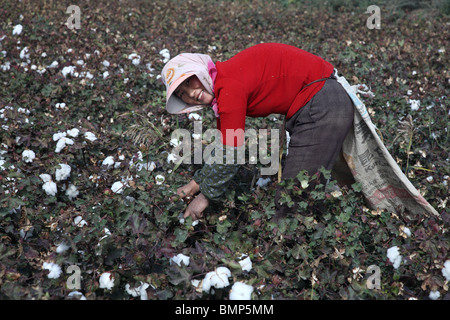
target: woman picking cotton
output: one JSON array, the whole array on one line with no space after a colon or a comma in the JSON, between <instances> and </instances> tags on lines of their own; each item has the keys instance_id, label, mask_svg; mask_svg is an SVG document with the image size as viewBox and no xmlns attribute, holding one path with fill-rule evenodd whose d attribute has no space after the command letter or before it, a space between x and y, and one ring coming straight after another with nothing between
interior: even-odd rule
<instances>
[{"instance_id":1,"label":"woman picking cotton","mask_svg":"<svg viewBox=\"0 0 450 320\"><path fill-rule=\"evenodd\" d=\"M289 152L286 158L281 179L295 178L302 169L313 175L322 167L328 170L332 169L341 149L342 144L352 124L354 107L346 92L333 76L334 69L332 65L321 58L298 48L284 44L264 43L245 49L227 61L214 63L208 55L187 53L183 53L175 57L166 64L162 71L162 78L167 88L167 99L166 108L169 113L188 113L210 105L217 119L217 128L221 133L222 143L227 148L241 146L244 142L244 134L237 134L228 140L226 135L227 131L244 132L246 117L264 117L274 113L284 115L286 119L286 129L290 134ZM220 200L231 180L239 170L239 165L223 163L203 164L202 169L198 170L190 182L176 191L181 198L195 196L186 209L184 217L190 216L195 220L201 217L211 201ZM287 213L296 209L280 205L278 201L281 191L279 187L275 201L277 213Z\"/></svg>"}]
</instances>

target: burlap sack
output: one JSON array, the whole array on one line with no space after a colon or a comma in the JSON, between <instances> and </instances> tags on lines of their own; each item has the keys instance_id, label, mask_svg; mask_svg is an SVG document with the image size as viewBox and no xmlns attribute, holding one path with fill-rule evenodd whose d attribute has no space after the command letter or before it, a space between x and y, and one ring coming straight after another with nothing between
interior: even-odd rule
<instances>
[{"instance_id":1,"label":"burlap sack","mask_svg":"<svg viewBox=\"0 0 450 320\"><path fill-rule=\"evenodd\" d=\"M342 150L342 154L352 174L355 181L360 183L364 194L371 209L385 209L391 212L403 212L405 209L412 213L439 216L438 212L429 204L412 184L401 170L384 145L377 133L365 106L345 78L338 76L336 70L335 74L339 82L347 92L352 100L356 111L354 117L354 126L345 139Z\"/></svg>"}]
</instances>

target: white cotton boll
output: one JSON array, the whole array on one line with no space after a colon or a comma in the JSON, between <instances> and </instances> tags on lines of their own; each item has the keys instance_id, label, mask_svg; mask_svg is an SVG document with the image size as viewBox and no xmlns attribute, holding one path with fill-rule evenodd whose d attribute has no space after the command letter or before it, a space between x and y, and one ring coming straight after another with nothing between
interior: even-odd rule
<instances>
[{"instance_id":1,"label":"white cotton boll","mask_svg":"<svg viewBox=\"0 0 450 320\"><path fill-rule=\"evenodd\" d=\"M71 200L72 200L78 196L79 192L77 188L77 187L72 184L70 184L65 193L69 198Z\"/></svg>"},{"instance_id":2,"label":"white cotton boll","mask_svg":"<svg viewBox=\"0 0 450 320\"><path fill-rule=\"evenodd\" d=\"M190 257L189 257L181 253L176 256L172 257L170 260L170 264L172 264L172 262L176 263L177 265L181 267L181 263L182 263L186 266L188 266L190 262Z\"/></svg>"},{"instance_id":3,"label":"white cotton boll","mask_svg":"<svg viewBox=\"0 0 450 320\"><path fill-rule=\"evenodd\" d=\"M411 110L415 110L414 111L419 109L420 105L420 101L419 100L415 100L411 99L409 101L411 109Z\"/></svg>"},{"instance_id":4,"label":"white cotton boll","mask_svg":"<svg viewBox=\"0 0 450 320\"><path fill-rule=\"evenodd\" d=\"M67 134L72 137L76 137L78 136L80 131L78 130L80 129L74 128L70 130L67 130Z\"/></svg>"},{"instance_id":5,"label":"white cotton boll","mask_svg":"<svg viewBox=\"0 0 450 320\"><path fill-rule=\"evenodd\" d=\"M400 265L402 260L402 256L399 253L399 248L396 246L392 247L387 250L387 256L390 261L393 265L393 266L396 270Z\"/></svg>"},{"instance_id":6,"label":"white cotton boll","mask_svg":"<svg viewBox=\"0 0 450 320\"><path fill-rule=\"evenodd\" d=\"M14 26L12 34L15 35L19 35L21 34L23 30L23 26L19 24L15 26Z\"/></svg>"},{"instance_id":7,"label":"white cotton boll","mask_svg":"<svg viewBox=\"0 0 450 320\"><path fill-rule=\"evenodd\" d=\"M68 74L73 75L75 71L75 66L67 66L63 68L61 72L65 78L66 78Z\"/></svg>"},{"instance_id":8,"label":"white cotton boll","mask_svg":"<svg viewBox=\"0 0 450 320\"><path fill-rule=\"evenodd\" d=\"M143 300L148 300L148 296L146 290L149 286L149 284L147 283L143 283L141 280L140 284L141 282L140 286L133 288L131 288L129 284L126 284L125 287L126 292L134 297L140 297L142 301Z\"/></svg>"},{"instance_id":9,"label":"white cotton boll","mask_svg":"<svg viewBox=\"0 0 450 320\"><path fill-rule=\"evenodd\" d=\"M408 227L404 227L403 230L403 231L409 238L411 236L411 232L409 228Z\"/></svg>"},{"instance_id":10,"label":"white cotton boll","mask_svg":"<svg viewBox=\"0 0 450 320\"><path fill-rule=\"evenodd\" d=\"M90 140L91 141L95 141L97 139L94 134L90 132L86 132L84 135L86 139Z\"/></svg>"},{"instance_id":11,"label":"white cotton boll","mask_svg":"<svg viewBox=\"0 0 450 320\"><path fill-rule=\"evenodd\" d=\"M167 158L167 162L169 163L173 162L174 164L177 160L177 156L174 154L170 153Z\"/></svg>"},{"instance_id":12,"label":"white cotton boll","mask_svg":"<svg viewBox=\"0 0 450 320\"><path fill-rule=\"evenodd\" d=\"M161 175L159 175L155 176L155 178L156 184L160 185L161 184L165 181L165 177Z\"/></svg>"},{"instance_id":13,"label":"white cotton boll","mask_svg":"<svg viewBox=\"0 0 450 320\"><path fill-rule=\"evenodd\" d=\"M133 53L128 56L129 61L130 60L132 60L132 63L135 65L139 65L140 63L140 61L141 57L135 53Z\"/></svg>"},{"instance_id":14,"label":"white cotton boll","mask_svg":"<svg viewBox=\"0 0 450 320\"><path fill-rule=\"evenodd\" d=\"M115 163L113 156L109 156L107 157L103 160L102 165L111 166Z\"/></svg>"},{"instance_id":15,"label":"white cotton boll","mask_svg":"<svg viewBox=\"0 0 450 320\"><path fill-rule=\"evenodd\" d=\"M167 63L170 59L170 53L168 49L163 49L158 53L164 57L163 63Z\"/></svg>"},{"instance_id":16,"label":"white cotton boll","mask_svg":"<svg viewBox=\"0 0 450 320\"><path fill-rule=\"evenodd\" d=\"M49 262L51 263L44 262L42 268L50 271L48 275L47 274L48 278L53 279L57 279L61 275L62 271L59 265Z\"/></svg>"},{"instance_id":17,"label":"white cotton boll","mask_svg":"<svg viewBox=\"0 0 450 320\"><path fill-rule=\"evenodd\" d=\"M182 141L178 140L178 138L174 138L170 140L170 145L174 147L179 146L177 145L181 144L181 142Z\"/></svg>"},{"instance_id":18,"label":"white cotton boll","mask_svg":"<svg viewBox=\"0 0 450 320\"><path fill-rule=\"evenodd\" d=\"M202 120L202 118L199 114L195 113L190 113L188 117L188 119L193 120Z\"/></svg>"},{"instance_id":19,"label":"white cotton boll","mask_svg":"<svg viewBox=\"0 0 450 320\"><path fill-rule=\"evenodd\" d=\"M81 292L77 291L73 291L68 294L68 298L72 300L87 300L86 298Z\"/></svg>"},{"instance_id":20,"label":"white cotton boll","mask_svg":"<svg viewBox=\"0 0 450 320\"><path fill-rule=\"evenodd\" d=\"M48 174L40 174L39 177L41 178L44 183L49 182L52 180L50 175Z\"/></svg>"},{"instance_id":21,"label":"white cotton boll","mask_svg":"<svg viewBox=\"0 0 450 320\"><path fill-rule=\"evenodd\" d=\"M67 133L65 132L58 132L54 134L53 135L53 141L57 141L61 139L62 137L66 137Z\"/></svg>"},{"instance_id":22,"label":"white cotton boll","mask_svg":"<svg viewBox=\"0 0 450 320\"><path fill-rule=\"evenodd\" d=\"M74 143L75 142L71 139L64 136L65 137L61 137L58 141L55 150L56 153L58 153L67 145L73 145Z\"/></svg>"},{"instance_id":23,"label":"white cotton boll","mask_svg":"<svg viewBox=\"0 0 450 320\"><path fill-rule=\"evenodd\" d=\"M240 261L239 260L239 265L240 264L243 271L247 271L249 272L252 268L252 263L250 257L248 257L244 259Z\"/></svg>"},{"instance_id":24,"label":"white cotton boll","mask_svg":"<svg viewBox=\"0 0 450 320\"><path fill-rule=\"evenodd\" d=\"M111 188L111 190L115 193L122 193L123 191L124 185L121 181L117 181L115 182L114 182Z\"/></svg>"},{"instance_id":25,"label":"white cotton boll","mask_svg":"<svg viewBox=\"0 0 450 320\"><path fill-rule=\"evenodd\" d=\"M440 296L440 292L438 291L431 291L429 295L429 298L432 300L437 300Z\"/></svg>"},{"instance_id":26,"label":"white cotton boll","mask_svg":"<svg viewBox=\"0 0 450 320\"><path fill-rule=\"evenodd\" d=\"M450 282L450 260L447 260L444 264L444 269L443 267L442 272L443 276L447 279L446 280Z\"/></svg>"},{"instance_id":27,"label":"white cotton boll","mask_svg":"<svg viewBox=\"0 0 450 320\"><path fill-rule=\"evenodd\" d=\"M107 71L103 72L103 79L107 79L105 78L109 77L109 73L110 72Z\"/></svg>"},{"instance_id":28,"label":"white cotton boll","mask_svg":"<svg viewBox=\"0 0 450 320\"><path fill-rule=\"evenodd\" d=\"M29 53L28 55L29 49L26 47L24 47L21 51L19 55L21 59L28 59L29 57Z\"/></svg>"},{"instance_id":29,"label":"white cotton boll","mask_svg":"<svg viewBox=\"0 0 450 320\"><path fill-rule=\"evenodd\" d=\"M47 68L55 68L60 64L56 61L53 61L49 66L48 64Z\"/></svg>"},{"instance_id":30,"label":"white cotton boll","mask_svg":"<svg viewBox=\"0 0 450 320\"><path fill-rule=\"evenodd\" d=\"M64 243L61 243L57 246L56 251L58 253L62 253L66 251L70 248L70 246Z\"/></svg>"},{"instance_id":31,"label":"white cotton boll","mask_svg":"<svg viewBox=\"0 0 450 320\"><path fill-rule=\"evenodd\" d=\"M110 290L114 287L114 277L111 273L107 272L103 273L102 273L99 280L100 288Z\"/></svg>"},{"instance_id":32,"label":"white cotton boll","mask_svg":"<svg viewBox=\"0 0 450 320\"><path fill-rule=\"evenodd\" d=\"M211 287L219 288L223 288L229 285L229 282L228 277L231 277L231 273L229 269L225 267L220 267L213 271L206 274L204 279L203 280L202 287L203 291L208 292L210 291Z\"/></svg>"},{"instance_id":33,"label":"white cotton boll","mask_svg":"<svg viewBox=\"0 0 450 320\"><path fill-rule=\"evenodd\" d=\"M101 63L106 67L109 67L110 65L109 61L105 60Z\"/></svg>"},{"instance_id":34,"label":"white cotton boll","mask_svg":"<svg viewBox=\"0 0 450 320\"><path fill-rule=\"evenodd\" d=\"M60 168L56 169L55 174L57 182L58 181L66 180L70 175L71 171L71 167L69 165L65 164L59 164Z\"/></svg>"},{"instance_id":35,"label":"white cotton boll","mask_svg":"<svg viewBox=\"0 0 450 320\"><path fill-rule=\"evenodd\" d=\"M35 153L31 150L24 150L22 153L22 158L25 162L30 163L35 159Z\"/></svg>"},{"instance_id":36,"label":"white cotton boll","mask_svg":"<svg viewBox=\"0 0 450 320\"><path fill-rule=\"evenodd\" d=\"M55 196L57 192L57 185L52 181L47 181L49 182L45 182L42 187L46 194L51 196Z\"/></svg>"},{"instance_id":37,"label":"white cotton boll","mask_svg":"<svg viewBox=\"0 0 450 320\"><path fill-rule=\"evenodd\" d=\"M237 283L234 283L230 291L229 299L232 300L251 300L251 295L253 291L253 286L240 282L235 282Z\"/></svg>"},{"instance_id":38,"label":"white cotton boll","mask_svg":"<svg viewBox=\"0 0 450 320\"><path fill-rule=\"evenodd\" d=\"M74 222L75 226L82 227L88 224L81 216L78 216L74 218Z\"/></svg>"}]
</instances>

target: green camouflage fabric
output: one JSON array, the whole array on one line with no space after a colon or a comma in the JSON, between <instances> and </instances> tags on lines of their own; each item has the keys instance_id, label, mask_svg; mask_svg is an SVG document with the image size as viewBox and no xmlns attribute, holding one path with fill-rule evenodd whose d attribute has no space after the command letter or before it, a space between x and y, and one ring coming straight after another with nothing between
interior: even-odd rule
<instances>
[{"instance_id":1,"label":"green camouflage fabric","mask_svg":"<svg viewBox=\"0 0 450 320\"><path fill-rule=\"evenodd\" d=\"M200 186L200 192L210 200L216 201L220 200L222 196L227 190L229 184L238 171L241 165L233 163L228 165L226 162L226 152L223 152L223 159L222 164L214 162L211 164L205 164L201 169L196 171L193 178ZM214 155L214 149L211 154ZM234 158L236 160L236 154Z\"/></svg>"}]
</instances>

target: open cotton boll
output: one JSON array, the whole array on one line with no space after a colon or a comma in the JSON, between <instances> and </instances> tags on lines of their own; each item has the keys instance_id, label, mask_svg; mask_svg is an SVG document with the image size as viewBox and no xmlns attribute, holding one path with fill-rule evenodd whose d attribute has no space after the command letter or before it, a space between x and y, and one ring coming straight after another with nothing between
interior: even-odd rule
<instances>
[{"instance_id":1,"label":"open cotton boll","mask_svg":"<svg viewBox=\"0 0 450 320\"><path fill-rule=\"evenodd\" d=\"M207 273L204 278L202 284L202 290L206 292L210 291L211 287L219 288L223 288L229 285L229 282L228 277L231 277L231 273L229 269L225 267L219 267L214 271Z\"/></svg>"},{"instance_id":2,"label":"open cotton boll","mask_svg":"<svg viewBox=\"0 0 450 320\"><path fill-rule=\"evenodd\" d=\"M93 141L97 140L97 139L93 133L91 132L85 132L84 137L88 140Z\"/></svg>"},{"instance_id":3,"label":"open cotton boll","mask_svg":"<svg viewBox=\"0 0 450 320\"><path fill-rule=\"evenodd\" d=\"M447 279L446 280L450 282L450 260L447 260L444 264L444 269L443 267L442 272L443 276Z\"/></svg>"},{"instance_id":4,"label":"open cotton boll","mask_svg":"<svg viewBox=\"0 0 450 320\"><path fill-rule=\"evenodd\" d=\"M173 162L173 163L177 161L177 156L174 154L170 153L167 158L167 161L168 163Z\"/></svg>"},{"instance_id":5,"label":"open cotton boll","mask_svg":"<svg viewBox=\"0 0 450 320\"><path fill-rule=\"evenodd\" d=\"M102 165L111 166L115 163L114 158L113 156L109 156L107 157L103 160Z\"/></svg>"},{"instance_id":6,"label":"open cotton boll","mask_svg":"<svg viewBox=\"0 0 450 320\"><path fill-rule=\"evenodd\" d=\"M80 216L78 216L74 218L74 224L79 227L83 227L83 226L87 225L87 222Z\"/></svg>"},{"instance_id":7,"label":"open cotton boll","mask_svg":"<svg viewBox=\"0 0 450 320\"><path fill-rule=\"evenodd\" d=\"M56 195L57 191L57 187L55 183L52 180L51 176L48 174L42 174L38 176L42 179L42 180L44 183L42 187L44 191L45 191L47 195L51 195L52 196Z\"/></svg>"},{"instance_id":8,"label":"open cotton boll","mask_svg":"<svg viewBox=\"0 0 450 320\"><path fill-rule=\"evenodd\" d=\"M146 290L149 286L149 284L147 283L143 283L141 280L140 284L141 282L140 286L132 288L131 288L129 284L127 284L125 285L125 289L127 293L134 297L138 297L138 295L141 299L142 300L148 300L148 298Z\"/></svg>"},{"instance_id":9,"label":"open cotton boll","mask_svg":"<svg viewBox=\"0 0 450 320\"><path fill-rule=\"evenodd\" d=\"M25 162L30 163L35 159L35 153L31 150L24 150L22 153L22 158Z\"/></svg>"},{"instance_id":10,"label":"open cotton boll","mask_svg":"<svg viewBox=\"0 0 450 320\"><path fill-rule=\"evenodd\" d=\"M58 253L62 253L66 251L70 248L70 246L63 242L61 243L57 246L56 251Z\"/></svg>"},{"instance_id":11,"label":"open cotton boll","mask_svg":"<svg viewBox=\"0 0 450 320\"><path fill-rule=\"evenodd\" d=\"M199 114L195 113L190 113L188 117L188 119L193 120L202 120L202 118Z\"/></svg>"},{"instance_id":12,"label":"open cotton boll","mask_svg":"<svg viewBox=\"0 0 450 320\"><path fill-rule=\"evenodd\" d=\"M19 24L14 26L12 34L15 35L20 35L22 33L23 27L23 26Z\"/></svg>"},{"instance_id":13,"label":"open cotton boll","mask_svg":"<svg viewBox=\"0 0 450 320\"><path fill-rule=\"evenodd\" d=\"M56 180L59 181L65 180L70 176L71 168L69 165L65 164L59 164L59 165L61 168L56 169L55 174Z\"/></svg>"},{"instance_id":14,"label":"open cotton boll","mask_svg":"<svg viewBox=\"0 0 450 320\"><path fill-rule=\"evenodd\" d=\"M111 273L107 272L103 273L102 273L99 280L100 288L110 290L114 287L114 277Z\"/></svg>"},{"instance_id":15,"label":"open cotton boll","mask_svg":"<svg viewBox=\"0 0 450 320\"><path fill-rule=\"evenodd\" d=\"M69 130L67 130L67 134L72 137L77 137L79 134L79 129L75 128Z\"/></svg>"},{"instance_id":16,"label":"open cotton boll","mask_svg":"<svg viewBox=\"0 0 450 320\"><path fill-rule=\"evenodd\" d=\"M121 181L117 181L115 182L114 182L111 188L111 190L115 193L122 193L123 191L124 185Z\"/></svg>"},{"instance_id":17,"label":"open cotton boll","mask_svg":"<svg viewBox=\"0 0 450 320\"><path fill-rule=\"evenodd\" d=\"M402 260L402 256L399 253L399 248L396 246L392 247L387 250L387 256L390 261L393 265L393 266L396 270L400 265Z\"/></svg>"},{"instance_id":18,"label":"open cotton boll","mask_svg":"<svg viewBox=\"0 0 450 320\"><path fill-rule=\"evenodd\" d=\"M77 188L77 187L72 184L70 184L65 193L69 198L71 200L72 200L78 196L79 192Z\"/></svg>"},{"instance_id":19,"label":"open cotton boll","mask_svg":"<svg viewBox=\"0 0 450 320\"><path fill-rule=\"evenodd\" d=\"M67 133L65 132L58 132L54 134L53 135L53 141L57 141L63 137L66 137Z\"/></svg>"},{"instance_id":20,"label":"open cotton boll","mask_svg":"<svg viewBox=\"0 0 450 320\"><path fill-rule=\"evenodd\" d=\"M251 300L251 295L253 291L253 286L240 282L235 282L237 283L234 283L230 291L229 299L232 300Z\"/></svg>"},{"instance_id":21,"label":"open cotton boll","mask_svg":"<svg viewBox=\"0 0 450 320\"><path fill-rule=\"evenodd\" d=\"M431 300L435 300L439 299L440 295L440 292L438 291L431 291L429 295L429 297Z\"/></svg>"},{"instance_id":22,"label":"open cotton boll","mask_svg":"<svg viewBox=\"0 0 450 320\"><path fill-rule=\"evenodd\" d=\"M172 145L174 147L179 146L177 145L181 144L181 142L178 138L174 138L170 140L170 145Z\"/></svg>"},{"instance_id":23,"label":"open cotton boll","mask_svg":"<svg viewBox=\"0 0 450 320\"><path fill-rule=\"evenodd\" d=\"M420 100L418 100L410 99L409 102L411 109L411 110L415 110L414 111L419 109L420 107Z\"/></svg>"},{"instance_id":24,"label":"open cotton boll","mask_svg":"<svg viewBox=\"0 0 450 320\"><path fill-rule=\"evenodd\" d=\"M74 143L75 142L71 139L64 136L57 141L57 143L56 147L55 152L58 153L67 145L73 145Z\"/></svg>"},{"instance_id":25,"label":"open cotton boll","mask_svg":"<svg viewBox=\"0 0 450 320\"><path fill-rule=\"evenodd\" d=\"M68 294L68 298L71 300L87 300L86 298L81 292L77 291L73 291Z\"/></svg>"},{"instance_id":26,"label":"open cotton boll","mask_svg":"<svg viewBox=\"0 0 450 320\"><path fill-rule=\"evenodd\" d=\"M246 257L246 258L240 261L239 260L239 265L240 264L243 271L247 271L249 272L252 268L252 263L250 257Z\"/></svg>"},{"instance_id":27,"label":"open cotton boll","mask_svg":"<svg viewBox=\"0 0 450 320\"><path fill-rule=\"evenodd\" d=\"M44 262L42 268L50 271L48 275L47 274L48 278L53 279L57 279L61 275L62 271L59 265L56 264L51 262L50 263Z\"/></svg>"},{"instance_id":28,"label":"open cotton boll","mask_svg":"<svg viewBox=\"0 0 450 320\"><path fill-rule=\"evenodd\" d=\"M41 178L44 183L49 182L52 180L51 176L48 174L40 174L39 177Z\"/></svg>"},{"instance_id":29,"label":"open cotton boll","mask_svg":"<svg viewBox=\"0 0 450 320\"><path fill-rule=\"evenodd\" d=\"M170 264L172 264L172 262L176 263L177 265L181 267L181 263L182 263L186 266L188 266L190 262L190 257L189 257L185 255L180 253L178 255L171 258L170 259Z\"/></svg>"}]
</instances>

